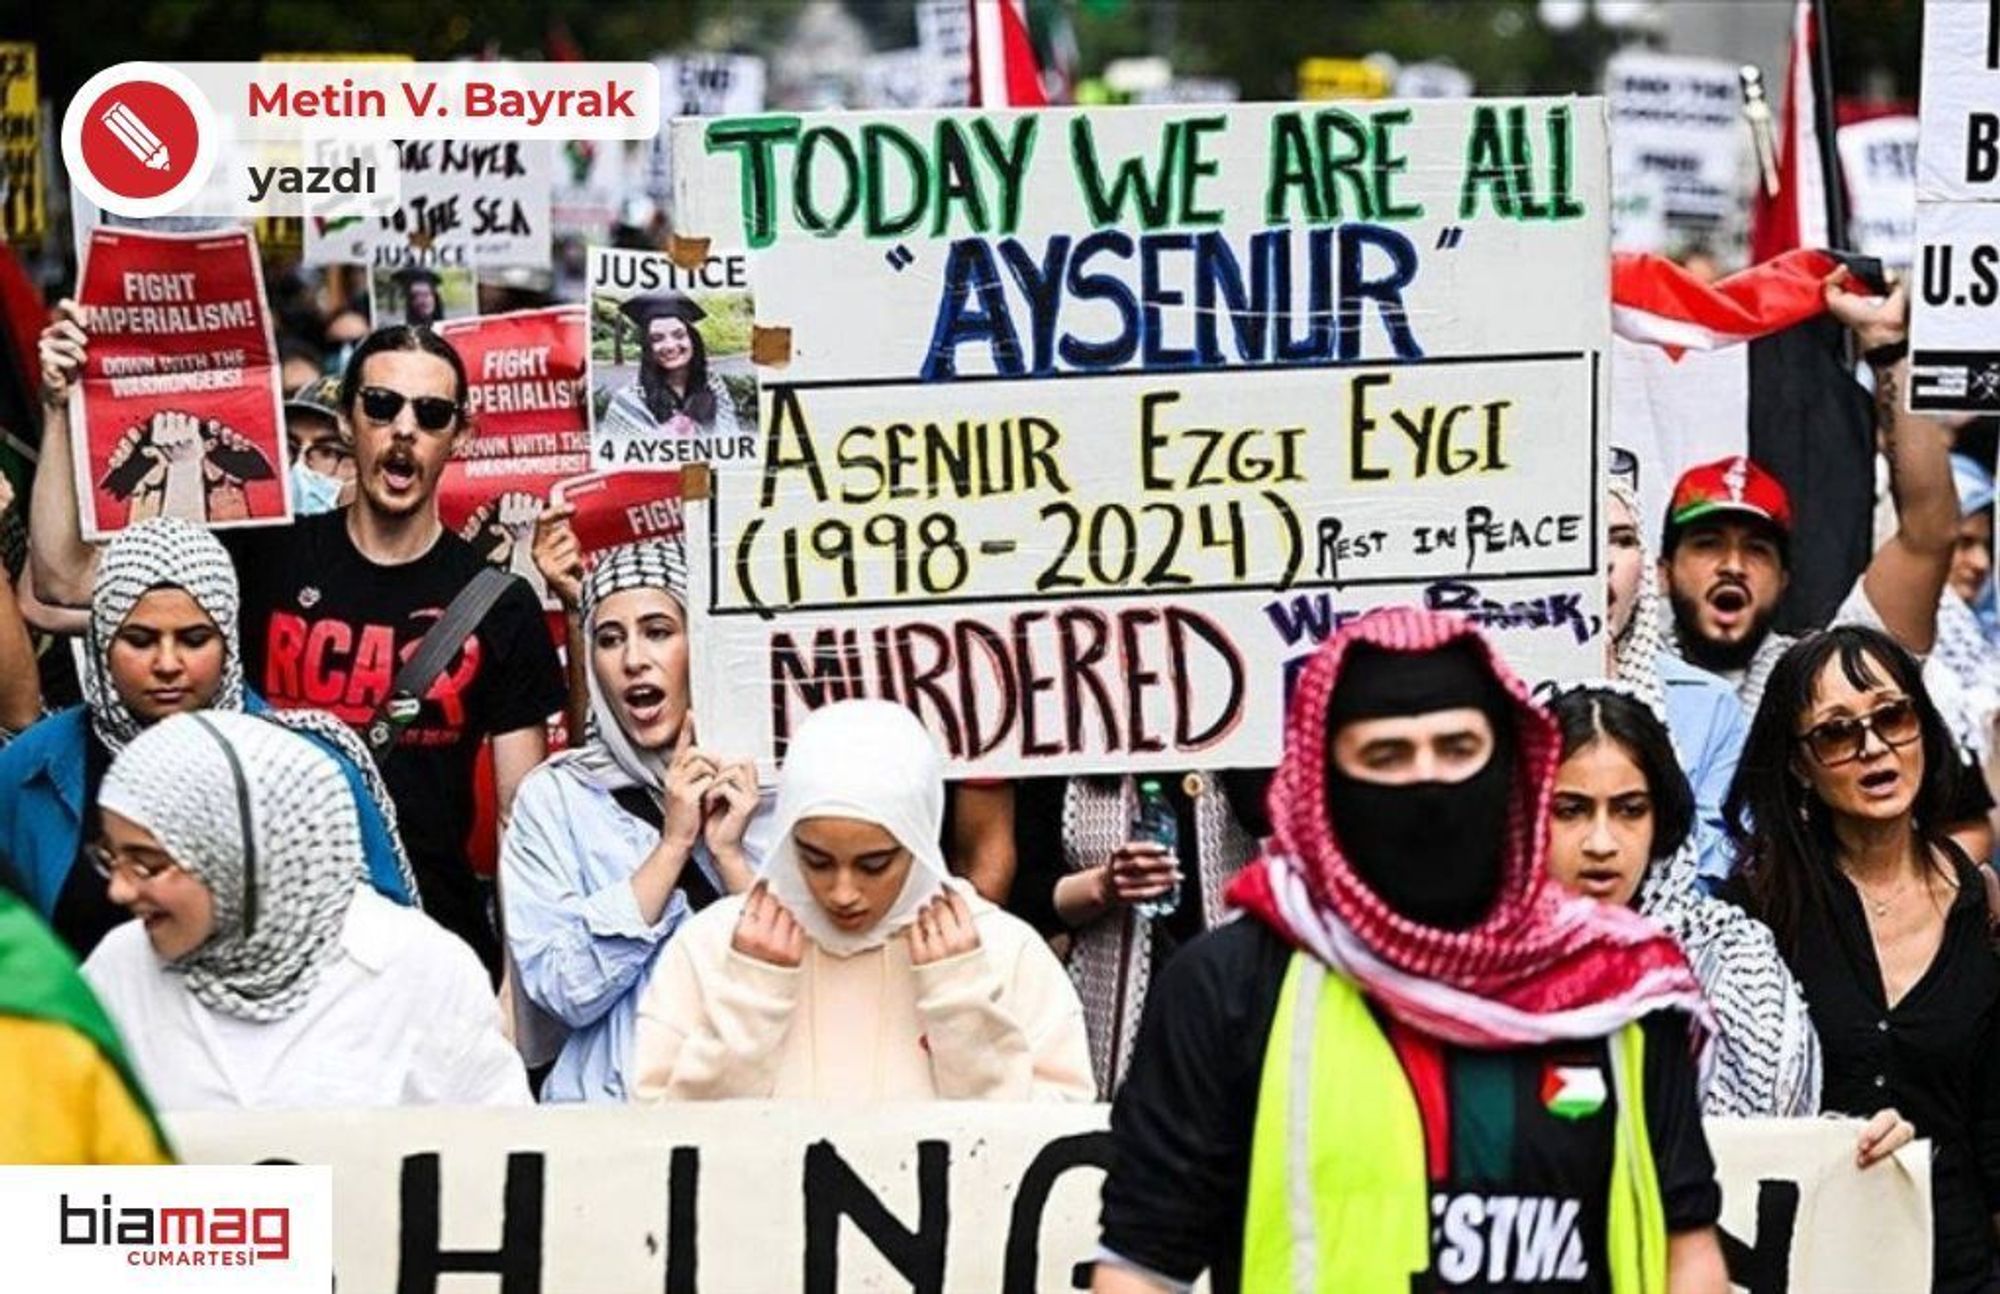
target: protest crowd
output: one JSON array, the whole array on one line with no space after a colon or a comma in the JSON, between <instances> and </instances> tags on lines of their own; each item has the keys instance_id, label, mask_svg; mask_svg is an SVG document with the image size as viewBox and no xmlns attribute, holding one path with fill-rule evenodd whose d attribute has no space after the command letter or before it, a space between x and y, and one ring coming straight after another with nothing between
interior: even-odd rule
<instances>
[{"instance_id":1,"label":"protest crowd","mask_svg":"<svg viewBox=\"0 0 2000 1294\"><path fill-rule=\"evenodd\" d=\"M1843 1161L1862 1180L1924 1174L1928 1274L1910 1288L2000 1294L2000 611L1993 562L1995 417L1914 401L1912 259L1865 254L1822 222L1769 242L1778 206L1799 200L1792 134L1781 184L1758 179L1748 247L1703 237L1628 253L1606 224L1603 157L1543 193L1529 240L1573 237L1575 318L1526 321L1506 361L1549 365L1515 391L1529 429L1492 405L1427 448L1388 384L1453 369L1436 331L1493 306L1465 273L1418 296L1447 239L1368 224L1364 250L1183 242L1206 326L1182 360L1024 310L1008 321L1000 266L1022 292L1182 274L1109 222L1038 264L1014 242L909 238L924 253L921 328L868 332L811 294L860 290L786 271L837 253L807 238L691 262L667 240L708 212L620 214L604 244L557 238L554 273L479 278L452 259L261 268L249 231L149 232L144 220L78 235L81 265L7 322L33 358L10 437L33 461L0 484L0 1162L168 1164L192 1113L629 1106L632 1119L709 1102L1008 1103L1031 1134L1037 1106L1109 1106L1101 1191L1076 1286L1106 1293L1410 1290L1726 1294L1745 1247L1728 1236L1714 1120L1839 1121ZM1064 377L1097 365L1161 375L1188 366L1217 383L1150 402L1137 446L1146 488L1111 481L1073 525L1075 583L1137 589L1106 521L1195 499L1209 469L1166 424L1228 419L1231 387L1323 378L1303 445L1248 434L1214 460L1253 482L1253 453L1277 484L1353 460L1354 477L1308 498L1310 509L1374 488L1413 444L1416 490L1449 500L1449 516L1571 490L1581 522L1434 567L1369 576L1399 506L1321 512L1320 558L1283 575L1254 555L1267 515L1235 516L1235 573L1156 587L1101 617L1083 595L1007 622L952 619L967 572L992 561L971 520L1093 472ZM932 405L840 406L834 379L889 370L864 350L929 328L938 276L971 275L919 358ZM154 338L122 315L118 284L157 270L198 282L248 320ZM177 404L115 375L177 372L170 358L241 339L243 391ZM977 364L1022 404L952 444L938 396ZM1318 359L1212 374L1232 347L1293 345L1287 311L1339 315ZM1267 336L1243 285L1340 263L1339 304L1277 305ZM677 153L674 194L732 204L737 157ZM1243 710L1199 736L1209 646ZM840 527L861 497L923 500L924 516ZM987 578L986 601L1017 608L1067 586ZM1221 642L1247 625L1292 624L1283 655ZM972 695L978 649L1008 681L1004 714ZM1060 678L1032 676L1038 615L1061 640ZM758 481L784 548L742 524ZM1522 242L1509 283L1528 286L1553 243ZM1588 350L1587 369L1559 369L1554 352Z\"/></svg>"}]
</instances>

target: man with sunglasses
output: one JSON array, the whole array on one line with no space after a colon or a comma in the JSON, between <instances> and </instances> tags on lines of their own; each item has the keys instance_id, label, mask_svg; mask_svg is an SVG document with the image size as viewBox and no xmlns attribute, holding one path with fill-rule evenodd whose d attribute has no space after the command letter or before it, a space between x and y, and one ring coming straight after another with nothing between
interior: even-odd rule
<instances>
[{"instance_id":1,"label":"man with sunglasses","mask_svg":"<svg viewBox=\"0 0 2000 1294\"><path fill-rule=\"evenodd\" d=\"M276 708L323 708L358 728L368 724L391 691L395 674L457 595L486 566L478 554L439 520L437 490L446 465L465 435L466 374L456 350L426 329L395 325L370 334L355 351L337 389L337 411L345 416L353 465L353 504L293 524L225 533L241 587L241 647L246 681ZM515 579L421 697L382 764L426 911L473 947L497 978L500 948L484 883L472 872L467 850L475 819L475 769L482 745L491 738L495 796L503 823L520 780L546 755L545 722L565 701L564 678L539 604L525 583ZM51 393L35 487L31 542L38 588L45 601L88 606L97 553L81 539L71 477L71 444L59 390L80 373L84 338L74 309L58 308L63 360L45 374Z\"/></svg>"}]
</instances>

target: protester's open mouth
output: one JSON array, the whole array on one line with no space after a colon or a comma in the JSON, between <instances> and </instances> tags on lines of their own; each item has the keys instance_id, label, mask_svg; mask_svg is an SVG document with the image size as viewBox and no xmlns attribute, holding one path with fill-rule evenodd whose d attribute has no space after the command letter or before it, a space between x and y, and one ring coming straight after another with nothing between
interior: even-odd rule
<instances>
[{"instance_id":1,"label":"protester's open mouth","mask_svg":"<svg viewBox=\"0 0 2000 1294\"><path fill-rule=\"evenodd\" d=\"M381 467L381 473L392 489L400 492L414 487L419 478L419 471L413 459L399 455L393 455L384 460Z\"/></svg>"},{"instance_id":2,"label":"protester's open mouth","mask_svg":"<svg viewBox=\"0 0 2000 1294\"><path fill-rule=\"evenodd\" d=\"M1613 867L1587 867L1578 874L1578 890L1588 897L1603 900L1613 897L1622 884L1624 878L1622 872Z\"/></svg>"},{"instance_id":3,"label":"protester's open mouth","mask_svg":"<svg viewBox=\"0 0 2000 1294\"><path fill-rule=\"evenodd\" d=\"M1864 794L1877 797L1889 795L1895 790L1900 780L1900 772L1892 767L1863 774L1859 780L1859 784Z\"/></svg>"},{"instance_id":4,"label":"protester's open mouth","mask_svg":"<svg viewBox=\"0 0 2000 1294\"><path fill-rule=\"evenodd\" d=\"M1709 593L1707 602L1718 624L1725 628L1733 626L1746 616L1752 604L1748 590L1738 585L1721 585Z\"/></svg>"},{"instance_id":5,"label":"protester's open mouth","mask_svg":"<svg viewBox=\"0 0 2000 1294\"><path fill-rule=\"evenodd\" d=\"M851 913L829 910L828 915L835 925L841 929L852 931L864 929L871 923L870 913L866 910Z\"/></svg>"},{"instance_id":6,"label":"protester's open mouth","mask_svg":"<svg viewBox=\"0 0 2000 1294\"><path fill-rule=\"evenodd\" d=\"M642 725L650 723L659 718L664 709L666 694L662 688L649 684L638 684L625 689L622 696L628 712L635 722Z\"/></svg>"}]
</instances>

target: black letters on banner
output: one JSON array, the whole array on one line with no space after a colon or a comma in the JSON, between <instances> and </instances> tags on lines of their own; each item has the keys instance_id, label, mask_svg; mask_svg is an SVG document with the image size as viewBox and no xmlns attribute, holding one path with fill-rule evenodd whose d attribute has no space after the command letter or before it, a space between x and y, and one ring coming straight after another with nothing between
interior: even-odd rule
<instances>
[{"instance_id":1,"label":"black letters on banner","mask_svg":"<svg viewBox=\"0 0 2000 1294\"><path fill-rule=\"evenodd\" d=\"M950 1147L944 1140L928 1139L918 1142L918 1221L914 1232L903 1225L860 1178L828 1140L813 1143L806 1151L803 1178L806 1225L804 1294L835 1294L839 1287L839 1224L843 1215L852 1218L867 1239L911 1285L913 1294L943 1294L949 1221L948 1178Z\"/></svg>"},{"instance_id":2,"label":"black letters on banner","mask_svg":"<svg viewBox=\"0 0 2000 1294\"><path fill-rule=\"evenodd\" d=\"M665 1294L697 1294L698 1218L697 1204L701 1153L697 1147L678 1146L673 1148L670 1159Z\"/></svg>"},{"instance_id":3,"label":"black letters on banner","mask_svg":"<svg viewBox=\"0 0 2000 1294\"><path fill-rule=\"evenodd\" d=\"M500 1275L500 1294L540 1294L546 1157L538 1153L513 1153L508 1155L499 1250L441 1250L440 1245L440 1156L434 1153L405 1157L401 1177L401 1210L397 1294L436 1294L440 1275L447 1273L484 1273Z\"/></svg>"},{"instance_id":4,"label":"black letters on banner","mask_svg":"<svg viewBox=\"0 0 2000 1294\"><path fill-rule=\"evenodd\" d=\"M1008 1232L1002 1290L1007 1294L1039 1294L1036 1287L1039 1265L1039 1235L1043 1213L1056 1181L1064 1174L1079 1167L1093 1167L1108 1172L1112 1157L1110 1133L1103 1130L1063 1137L1044 1146L1024 1174L1014 1204ZM1071 1277L1071 1289L1089 1289L1093 1263L1077 1263Z\"/></svg>"},{"instance_id":5,"label":"black letters on banner","mask_svg":"<svg viewBox=\"0 0 2000 1294\"><path fill-rule=\"evenodd\" d=\"M1789 1263L1801 1199L1801 1189L1795 1182L1768 1179L1759 1181L1753 1246L1748 1246L1721 1229L1721 1242L1729 1278L1733 1284L1743 1286L1752 1294L1789 1294Z\"/></svg>"}]
</instances>

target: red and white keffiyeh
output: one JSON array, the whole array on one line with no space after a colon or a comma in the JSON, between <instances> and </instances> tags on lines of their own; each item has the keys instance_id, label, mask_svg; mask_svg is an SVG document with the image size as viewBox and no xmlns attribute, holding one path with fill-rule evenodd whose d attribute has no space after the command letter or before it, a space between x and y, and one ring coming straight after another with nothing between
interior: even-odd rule
<instances>
[{"instance_id":1,"label":"red and white keffiyeh","mask_svg":"<svg viewBox=\"0 0 2000 1294\"><path fill-rule=\"evenodd\" d=\"M1555 727L1478 631L1458 617L1403 607L1371 612L1332 636L1302 673L1288 710L1285 752L1268 794L1274 832L1264 855L1230 885L1228 899L1355 982L1399 1020L1446 1043L1490 1049L1605 1036L1625 1024L1664 1008L1684 1011L1706 1028L1707 1012L1699 984L1677 944L1658 927L1631 911L1569 896L1546 873L1547 810L1561 745ZM1356 642L1403 654L1431 652L1462 639L1472 640L1515 705L1516 763L1501 886L1492 910L1478 925L1458 932L1420 925L1393 911L1367 886L1341 853L1326 804L1327 712L1347 652Z\"/></svg>"}]
</instances>

